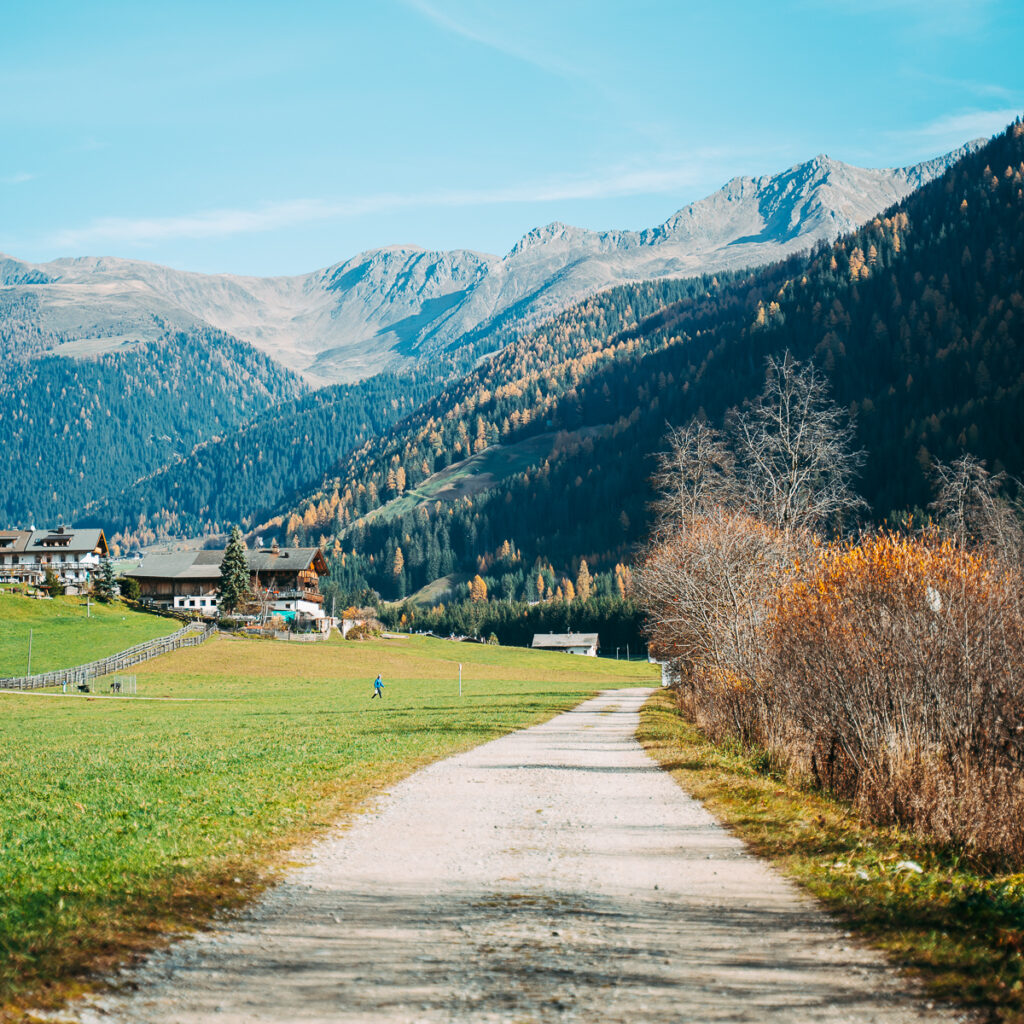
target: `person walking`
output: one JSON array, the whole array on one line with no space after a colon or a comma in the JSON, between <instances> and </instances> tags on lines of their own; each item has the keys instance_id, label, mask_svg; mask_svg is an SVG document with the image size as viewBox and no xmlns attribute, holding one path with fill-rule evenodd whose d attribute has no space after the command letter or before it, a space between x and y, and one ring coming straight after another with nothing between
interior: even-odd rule
<instances>
[{"instance_id":1,"label":"person walking","mask_svg":"<svg viewBox=\"0 0 1024 1024\"><path fill-rule=\"evenodd\" d=\"M378 697L383 698L382 690L383 688L383 682L380 674L378 674L374 682L374 692L371 699Z\"/></svg>"}]
</instances>

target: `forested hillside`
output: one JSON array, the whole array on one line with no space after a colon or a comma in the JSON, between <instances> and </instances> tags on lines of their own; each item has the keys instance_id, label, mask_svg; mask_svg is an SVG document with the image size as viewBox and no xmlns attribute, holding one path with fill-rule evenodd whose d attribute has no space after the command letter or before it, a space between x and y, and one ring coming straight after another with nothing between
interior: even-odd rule
<instances>
[{"instance_id":1,"label":"forested hillside","mask_svg":"<svg viewBox=\"0 0 1024 1024\"><path fill-rule=\"evenodd\" d=\"M243 342L215 331L167 334L162 340L126 346L120 351L91 358L44 356L6 359L0 372L0 446L7 455L0 479L0 522L4 525L52 524L69 518L74 510L112 489L118 489L184 455L199 441L224 433L278 402L291 399L306 391L299 378ZM21 336L20 352L30 347ZM19 321L12 320L7 325L13 332Z\"/></svg>"},{"instance_id":2,"label":"forested hillside","mask_svg":"<svg viewBox=\"0 0 1024 1024\"><path fill-rule=\"evenodd\" d=\"M788 349L799 359L813 358L831 377L836 398L853 412L867 460L858 486L876 517L928 502L931 459L952 459L964 449L1013 474L1023 471L1024 300L1024 128L1018 123L891 210L834 244L750 273L617 288L580 305L531 336L508 347L395 430L354 453L324 488L268 529L333 546L336 581L343 587L370 585L389 598L413 591L438 575L479 573L493 594L507 575L511 596L535 597L537 563L558 579L574 579L580 559L611 574L645 532L650 454L660 448L667 425L703 415L715 421L762 388L765 357Z\"/></svg>"},{"instance_id":3,"label":"forested hillside","mask_svg":"<svg viewBox=\"0 0 1024 1024\"><path fill-rule=\"evenodd\" d=\"M241 426L195 447L186 457L163 467L116 493L86 507L75 519L79 524L104 526L112 543L126 551L164 537L223 532L233 522L248 526L269 514L281 501L313 486L322 478L323 468L392 426L429 398L451 371L451 364L437 359L428 366L401 374L380 374L360 384L331 386L272 407Z\"/></svg>"}]
</instances>

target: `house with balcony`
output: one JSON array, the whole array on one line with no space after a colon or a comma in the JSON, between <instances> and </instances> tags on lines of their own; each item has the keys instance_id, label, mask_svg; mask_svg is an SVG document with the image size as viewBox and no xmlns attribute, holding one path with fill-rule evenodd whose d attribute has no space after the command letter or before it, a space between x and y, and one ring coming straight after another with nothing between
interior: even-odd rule
<instances>
[{"instance_id":1,"label":"house with balcony","mask_svg":"<svg viewBox=\"0 0 1024 1024\"><path fill-rule=\"evenodd\" d=\"M328 572L326 560L320 548L280 548L276 546L246 551L252 596L250 614L266 619L278 616L290 621L318 622L324 618L323 598L319 591L319 578ZM139 583L141 600L152 605L212 618L219 614L220 566L226 553L220 549L153 554L145 556L139 565L124 572Z\"/></svg>"},{"instance_id":2,"label":"house with balcony","mask_svg":"<svg viewBox=\"0 0 1024 1024\"><path fill-rule=\"evenodd\" d=\"M28 583L37 585L43 582L47 567L51 568L63 585L73 590L85 588L92 579L101 561L109 555L108 544L101 528L77 529L66 525L44 530L0 530L0 582Z\"/></svg>"}]
</instances>

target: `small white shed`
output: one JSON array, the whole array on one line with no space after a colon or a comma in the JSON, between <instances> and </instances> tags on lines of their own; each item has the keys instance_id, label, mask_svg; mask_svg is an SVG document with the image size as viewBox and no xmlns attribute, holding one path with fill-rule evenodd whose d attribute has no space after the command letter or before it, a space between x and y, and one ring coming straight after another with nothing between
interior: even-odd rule
<instances>
[{"instance_id":1,"label":"small white shed","mask_svg":"<svg viewBox=\"0 0 1024 1024\"><path fill-rule=\"evenodd\" d=\"M597 656L599 644L599 634L569 634L535 634L532 643L534 649L550 650L593 657Z\"/></svg>"}]
</instances>

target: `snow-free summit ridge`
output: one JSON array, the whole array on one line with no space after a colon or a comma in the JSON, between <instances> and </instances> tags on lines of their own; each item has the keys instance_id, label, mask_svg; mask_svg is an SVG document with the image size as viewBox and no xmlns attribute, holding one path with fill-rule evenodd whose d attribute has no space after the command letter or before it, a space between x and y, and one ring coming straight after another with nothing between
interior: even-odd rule
<instances>
[{"instance_id":1,"label":"snow-free summit ridge","mask_svg":"<svg viewBox=\"0 0 1024 1024\"><path fill-rule=\"evenodd\" d=\"M465 250L432 251L408 244L366 251L344 262L305 275L263 278L181 271L139 261L108 258L63 258L38 266L0 255L0 315L14 309L38 348L77 354L113 349L128 340L160 337L167 329L209 325L241 338L317 383L356 379L502 325L528 326L589 295L624 282L739 269L770 262L853 229L938 175L978 143L974 142L944 156L906 168L864 169L821 155L772 176L734 178L712 195L682 208L660 226L640 231L592 231L556 222L531 230L503 257ZM18 350L17 330L8 344Z\"/></svg>"}]
</instances>

